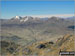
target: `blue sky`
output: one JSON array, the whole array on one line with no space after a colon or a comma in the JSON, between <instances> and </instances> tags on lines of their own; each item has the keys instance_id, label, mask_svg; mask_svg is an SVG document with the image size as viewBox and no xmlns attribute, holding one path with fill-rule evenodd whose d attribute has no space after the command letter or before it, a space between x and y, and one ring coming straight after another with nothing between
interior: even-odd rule
<instances>
[{"instance_id":1,"label":"blue sky","mask_svg":"<svg viewBox=\"0 0 75 56\"><path fill-rule=\"evenodd\" d=\"M22 16L35 15L46 15L59 14L74 14L74 1L2 1L1 4L1 18L10 18L17 15L18 16Z\"/></svg>"}]
</instances>

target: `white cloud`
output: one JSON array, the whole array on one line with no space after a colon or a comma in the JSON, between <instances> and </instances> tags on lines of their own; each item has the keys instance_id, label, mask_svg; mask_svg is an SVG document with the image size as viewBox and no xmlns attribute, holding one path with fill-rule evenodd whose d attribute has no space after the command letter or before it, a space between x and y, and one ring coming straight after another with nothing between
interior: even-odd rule
<instances>
[{"instance_id":1,"label":"white cloud","mask_svg":"<svg viewBox=\"0 0 75 56\"><path fill-rule=\"evenodd\" d=\"M60 17L70 17L75 15L73 14L58 14L54 15L30 15L28 16L37 17L43 18L46 17L53 17L51 16Z\"/></svg>"}]
</instances>

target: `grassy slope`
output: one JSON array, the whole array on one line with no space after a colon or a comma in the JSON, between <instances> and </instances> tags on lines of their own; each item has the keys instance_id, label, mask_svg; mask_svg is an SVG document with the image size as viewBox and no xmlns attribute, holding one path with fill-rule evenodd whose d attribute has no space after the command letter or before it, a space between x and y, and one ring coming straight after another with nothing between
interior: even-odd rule
<instances>
[{"instance_id":1,"label":"grassy slope","mask_svg":"<svg viewBox=\"0 0 75 56\"><path fill-rule=\"evenodd\" d=\"M58 56L59 54L60 49L63 51L75 51L74 48L74 40L75 36L73 35L68 34L63 37L59 39L61 40L57 40L55 44L51 45L49 44L45 44L46 43L46 41L42 41L38 43L34 43L32 46L26 47L28 48L33 51L32 52L30 55L33 54L38 54L38 56L43 55L43 56L52 55L50 56L54 55ZM48 47L41 49L35 47L41 44L44 44L47 46ZM64 38L64 39L63 40L63 38ZM36 51L35 52L35 50L36 50Z\"/></svg>"}]
</instances>

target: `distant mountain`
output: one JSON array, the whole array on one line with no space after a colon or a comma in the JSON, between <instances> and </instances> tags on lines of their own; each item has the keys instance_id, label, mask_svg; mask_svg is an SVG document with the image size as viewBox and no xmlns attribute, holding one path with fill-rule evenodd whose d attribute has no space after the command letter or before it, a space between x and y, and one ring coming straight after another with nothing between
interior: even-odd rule
<instances>
[{"instance_id":1,"label":"distant mountain","mask_svg":"<svg viewBox=\"0 0 75 56\"><path fill-rule=\"evenodd\" d=\"M64 19L62 18L53 16L49 18L48 17L42 18L37 17L27 16L22 17L20 16L14 16L16 17L11 18L11 20L15 20L15 19L20 21L21 22L31 21L44 20L45 21L51 19L49 20L53 19L51 20L55 20Z\"/></svg>"},{"instance_id":2,"label":"distant mountain","mask_svg":"<svg viewBox=\"0 0 75 56\"><path fill-rule=\"evenodd\" d=\"M10 19L13 19L11 20L16 19L22 19L22 17L20 16L16 16Z\"/></svg>"},{"instance_id":3,"label":"distant mountain","mask_svg":"<svg viewBox=\"0 0 75 56\"><path fill-rule=\"evenodd\" d=\"M74 22L72 20L69 20L69 19L64 19L65 18L55 17L55 16L49 18L38 18L38 17L25 16L25 17L17 16L7 20L5 20L5 19L1 20L2 23L1 23L1 26L5 26L5 27L15 27L15 26L21 28L21 27L32 27L35 26L35 28L41 27L40 29L42 29L44 27L45 28L45 27L50 27L50 28L53 28L55 30L56 28L60 28L60 31L62 28L64 29L64 28L67 28L68 26L73 26L74 25ZM54 28L55 28L55 29ZM59 30L59 29L58 30Z\"/></svg>"},{"instance_id":4,"label":"distant mountain","mask_svg":"<svg viewBox=\"0 0 75 56\"><path fill-rule=\"evenodd\" d=\"M73 21L75 21L75 16L71 17L69 17L65 18L65 19Z\"/></svg>"},{"instance_id":5,"label":"distant mountain","mask_svg":"<svg viewBox=\"0 0 75 56\"><path fill-rule=\"evenodd\" d=\"M68 19L75 19L75 16L71 17L66 18Z\"/></svg>"},{"instance_id":6,"label":"distant mountain","mask_svg":"<svg viewBox=\"0 0 75 56\"><path fill-rule=\"evenodd\" d=\"M27 16L23 17L20 21L21 22L25 22L29 20L33 20L33 17L29 16Z\"/></svg>"},{"instance_id":7,"label":"distant mountain","mask_svg":"<svg viewBox=\"0 0 75 56\"><path fill-rule=\"evenodd\" d=\"M30 16L26 16L22 17L20 16L16 16L10 19L13 20L19 20L21 22L25 22L29 20L33 20L34 18Z\"/></svg>"}]
</instances>

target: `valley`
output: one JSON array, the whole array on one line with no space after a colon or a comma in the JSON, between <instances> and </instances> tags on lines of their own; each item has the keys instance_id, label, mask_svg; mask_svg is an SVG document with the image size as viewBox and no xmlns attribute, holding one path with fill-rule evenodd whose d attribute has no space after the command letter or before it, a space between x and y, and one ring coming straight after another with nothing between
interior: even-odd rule
<instances>
[{"instance_id":1,"label":"valley","mask_svg":"<svg viewBox=\"0 0 75 56\"><path fill-rule=\"evenodd\" d=\"M75 19L74 18L68 19L66 17L66 19L58 17L53 17L55 16L48 18L36 18L28 16L24 17L20 17L16 16L17 17L14 17L10 19L0 19L0 23L1 27L0 36L1 40L0 41L1 45L1 49L2 49L0 54L4 55L8 55L6 56L11 55L9 56L14 55L12 56L19 55L19 56L26 55L36 55L40 56L42 55L44 56L48 54L52 56L53 55L54 55L58 56L59 54L60 49L64 51L75 51L74 48L74 40L75 36L74 35L75 27L74 23Z\"/></svg>"}]
</instances>

